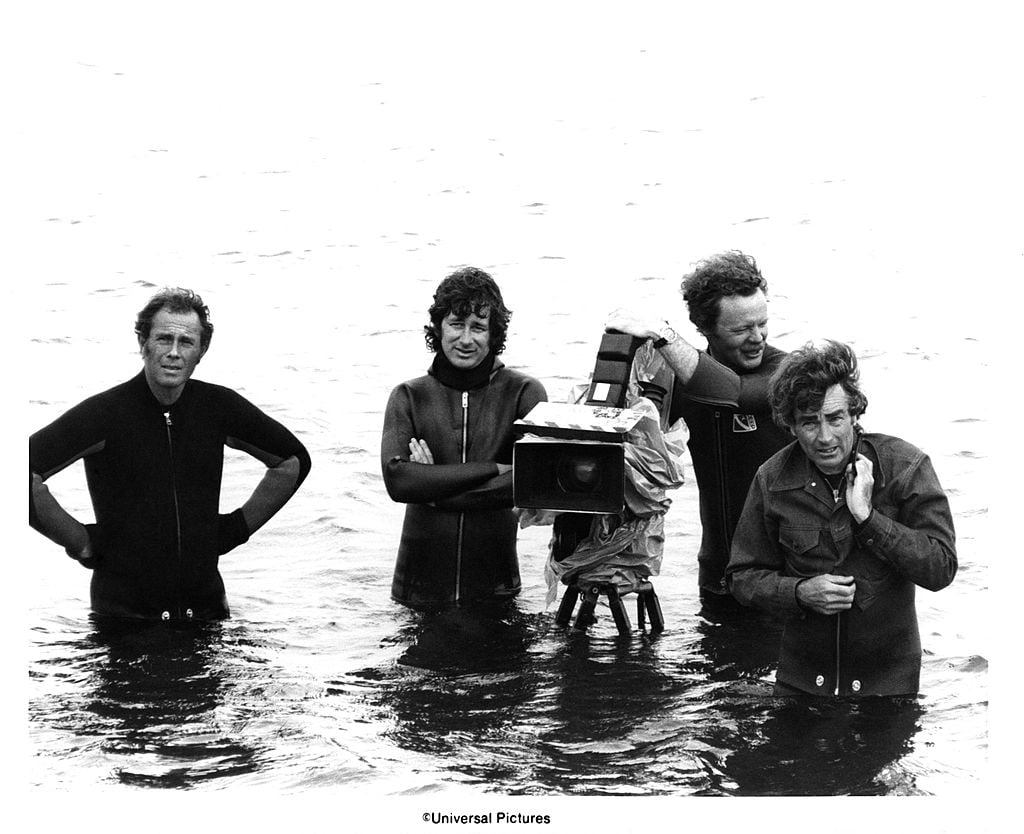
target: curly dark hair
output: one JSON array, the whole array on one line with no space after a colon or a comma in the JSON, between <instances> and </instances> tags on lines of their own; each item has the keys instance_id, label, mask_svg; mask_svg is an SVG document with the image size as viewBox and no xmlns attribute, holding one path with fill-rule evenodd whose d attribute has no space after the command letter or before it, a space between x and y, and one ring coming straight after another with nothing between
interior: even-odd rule
<instances>
[{"instance_id":1,"label":"curly dark hair","mask_svg":"<svg viewBox=\"0 0 1024 834\"><path fill-rule=\"evenodd\" d=\"M688 307L690 320L700 332L707 333L715 327L720 312L718 303L721 298L735 295L746 296L752 295L759 289L767 293L767 283L758 268L755 259L738 251L729 251L698 262L694 271L684 276L681 283L682 295Z\"/></svg>"},{"instance_id":2,"label":"curly dark hair","mask_svg":"<svg viewBox=\"0 0 1024 834\"><path fill-rule=\"evenodd\" d=\"M429 309L430 323L424 327L425 343L430 351L435 352L440 348L441 322L450 313L462 318L474 314L482 316L489 311L490 351L496 356L504 350L508 326L512 311L506 308L499 287L488 273L476 267L463 267L450 274L440 283L435 292L432 305Z\"/></svg>"},{"instance_id":3,"label":"curly dark hair","mask_svg":"<svg viewBox=\"0 0 1024 834\"><path fill-rule=\"evenodd\" d=\"M774 420L781 427L790 428L794 427L796 411L816 412L820 409L828 389L837 384L841 385L848 398L850 416L859 416L866 411L868 400L859 387L859 371L857 359L852 349L846 344L827 339L820 346L809 342L801 348L790 353L771 376L768 387L768 396Z\"/></svg>"},{"instance_id":4,"label":"curly dark hair","mask_svg":"<svg viewBox=\"0 0 1024 834\"><path fill-rule=\"evenodd\" d=\"M199 318L201 330L201 348L205 353L212 339L214 327L209 318L209 310L199 295L190 289L167 287L156 293L138 314L135 325L135 332L141 341L146 341L150 334L153 319L159 311L166 308L170 313L181 313L196 312Z\"/></svg>"}]
</instances>

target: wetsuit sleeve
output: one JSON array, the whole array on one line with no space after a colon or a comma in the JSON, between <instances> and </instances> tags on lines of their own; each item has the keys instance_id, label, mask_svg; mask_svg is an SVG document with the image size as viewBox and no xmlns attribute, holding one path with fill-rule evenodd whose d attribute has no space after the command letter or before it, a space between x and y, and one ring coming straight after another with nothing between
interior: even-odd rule
<instances>
[{"instance_id":1,"label":"wetsuit sleeve","mask_svg":"<svg viewBox=\"0 0 1024 834\"><path fill-rule=\"evenodd\" d=\"M765 487L760 472L752 482L743 510L733 537L729 562L726 569L727 580L731 593L742 604L759 608L780 616L802 615L802 610L797 601L796 586L801 578L785 575L785 560L779 545L779 532L776 524L769 519L765 512L764 492Z\"/></svg>"},{"instance_id":2,"label":"wetsuit sleeve","mask_svg":"<svg viewBox=\"0 0 1024 834\"><path fill-rule=\"evenodd\" d=\"M398 386L391 394L386 408L381 448L382 473L387 491L392 500L403 503L429 503L444 499L481 485L499 475L495 462L472 462L452 464L420 464L409 461L409 442L414 436L408 392L404 386Z\"/></svg>"},{"instance_id":3,"label":"wetsuit sleeve","mask_svg":"<svg viewBox=\"0 0 1024 834\"><path fill-rule=\"evenodd\" d=\"M479 486L459 493L448 499L436 502L439 508L448 510L463 511L509 507L513 507L513 479L511 471L496 476ZM547 401L546 391L539 381L530 379L521 391L515 413L515 419L520 419L525 416L540 402Z\"/></svg>"},{"instance_id":4,"label":"wetsuit sleeve","mask_svg":"<svg viewBox=\"0 0 1024 834\"><path fill-rule=\"evenodd\" d=\"M675 381L676 391L690 400L708 405L736 409L743 412L756 412L768 409L768 383L771 373L786 355L777 350L772 358L766 358L765 363L758 371L741 375L714 359L704 351L700 351L696 370L686 385L682 385L679 380ZM678 419L681 415L677 402L683 398L677 396L674 400L670 421Z\"/></svg>"},{"instance_id":5,"label":"wetsuit sleeve","mask_svg":"<svg viewBox=\"0 0 1024 834\"><path fill-rule=\"evenodd\" d=\"M297 490L307 476L311 468L311 458L305 447L290 430L240 395L228 389L223 389L227 401L222 410L227 446L248 453L268 466L275 466L287 458L295 457L299 462L299 472L293 490Z\"/></svg>"},{"instance_id":6,"label":"wetsuit sleeve","mask_svg":"<svg viewBox=\"0 0 1024 834\"><path fill-rule=\"evenodd\" d=\"M466 511L501 508L509 508L513 507L512 472L506 472L490 479L480 486L461 492L449 498L436 501L436 506L440 509L455 511Z\"/></svg>"},{"instance_id":7,"label":"wetsuit sleeve","mask_svg":"<svg viewBox=\"0 0 1024 834\"><path fill-rule=\"evenodd\" d=\"M546 402L548 399L544 386L536 379L530 378L521 395L516 415L517 420L521 419L527 415L535 406L541 402Z\"/></svg>"},{"instance_id":8,"label":"wetsuit sleeve","mask_svg":"<svg viewBox=\"0 0 1024 834\"><path fill-rule=\"evenodd\" d=\"M77 405L45 427L29 437L29 468L45 480L82 458L101 450L105 445L107 422L99 398L93 397Z\"/></svg>"},{"instance_id":9,"label":"wetsuit sleeve","mask_svg":"<svg viewBox=\"0 0 1024 834\"><path fill-rule=\"evenodd\" d=\"M855 530L858 543L914 583L929 590L936 591L948 586L953 580L958 566L952 517L947 497L941 487L929 458L922 453L916 464L896 474L892 489L898 493L898 512L896 518L890 518L878 509L873 509L869 517Z\"/></svg>"},{"instance_id":10,"label":"wetsuit sleeve","mask_svg":"<svg viewBox=\"0 0 1024 834\"><path fill-rule=\"evenodd\" d=\"M48 425L31 435L29 440L30 494L29 501L30 524L33 528L42 532L31 495L31 473L37 474L44 481L81 459L102 450L105 446L108 423L99 397L92 397L74 407Z\"/></svg>"},{"instance_id":11,"label":"wetsuit sleeve","mask_svg":"<svg viewBox=\"0 0 1024 834\"><path fill-rule=\"evenodd\" d=\"M223 555L249 539L250 535L273 517L291 498L305 479L311 468L310 456L301 442L282 424L230 389L220 388L223 400L219 406L227 446L247 453L259 460L267 467L267 472L243 506L228 514L220 514L217 534L218 554ZM284 468L283 463L292 460L299 462L293 475L290 464Z\"/></svg>"}]
</instances>

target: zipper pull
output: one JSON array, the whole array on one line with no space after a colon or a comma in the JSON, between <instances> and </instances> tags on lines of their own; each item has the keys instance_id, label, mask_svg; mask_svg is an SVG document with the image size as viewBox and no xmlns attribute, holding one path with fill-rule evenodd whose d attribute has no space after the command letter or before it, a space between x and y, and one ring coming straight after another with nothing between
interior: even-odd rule
<instances>
[{"instance_id":1,"label":"zipper pull","mask_svg":"<svg viewBox=\"0 0 1024 834\"><path fill-rule=\"evenodd\" d=\"M164 412L165 422L168 427L172 426L173 424L170 411Z\"/></svg>"},{"instance_id":2,"label":"zipper pull","mask_svg":"<svg viewBox=\"0 0 1024 834\"><path fill-rule=\"evenodd\" d=\"M469 392L465 390L462 394L462 405L463 409L467 408L468 406Z\"/></svg>"}]
</instances>

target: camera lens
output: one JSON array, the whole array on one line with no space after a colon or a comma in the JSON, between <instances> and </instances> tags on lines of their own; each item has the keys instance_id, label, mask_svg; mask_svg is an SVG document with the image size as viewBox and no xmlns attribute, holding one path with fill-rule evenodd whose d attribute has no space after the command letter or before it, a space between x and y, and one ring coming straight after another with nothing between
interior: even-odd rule
<instances>
[{"instance_id":1,"label":"camera lens","mask_svg":"<svg viewBox=\"0 0 1024 834\"><path fill-rule=\"evenodd\" d=\"M596 456L576 453L563 455L557 464L556 475L559 487L565 492L576 493L587 493L594 492L600 487L603 476L601 462Z\"/></svg>"}]
</instances>

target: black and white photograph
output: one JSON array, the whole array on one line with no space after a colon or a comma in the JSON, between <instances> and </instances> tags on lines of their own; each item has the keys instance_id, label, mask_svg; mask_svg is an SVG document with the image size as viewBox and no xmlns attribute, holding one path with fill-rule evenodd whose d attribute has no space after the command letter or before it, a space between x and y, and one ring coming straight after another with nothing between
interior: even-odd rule
<instances>
[{"instance_id":1,"label":"black and white photograph","mask_svg":"<svg viewBox=\"0 0 1024 834\"><path fill-rule=\"evenodd\" d=\"M28 456L29 496L10 466L5 517L15 534L7 632L7 786L22 815L48 830L131 832L231 825L258 832L304 827L330 831L658 831L669 826L731 830L1010 830L993 798L1012 799L1012 718L1000 704L1011 673L1015 540L996 532L997 504L1011 500L1021 471L1006 417L1015 410L1009 348L1022 276L1020 60L1010 3L216 2L200 3L41 2L8 12L7 206L14 264L6 282L9 360L17 375L12 444Z\"/></svg>"}]
</instances>

